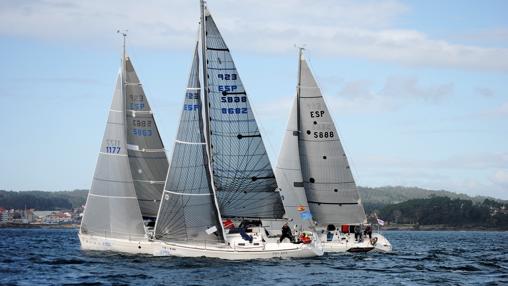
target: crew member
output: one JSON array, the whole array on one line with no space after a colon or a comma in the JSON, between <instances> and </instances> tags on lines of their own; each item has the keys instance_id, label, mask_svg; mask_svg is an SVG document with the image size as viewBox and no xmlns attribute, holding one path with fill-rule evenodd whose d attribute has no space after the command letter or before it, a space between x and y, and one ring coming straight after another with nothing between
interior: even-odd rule
<instances>
[{"instance_id":1,"label":"crew member","mask_svg":"<svg viewBox=\"0 0 508 286\"><path fill-rule=\"evenodd\" d=\"M281 242L286 238L288 238L292 243L294 240L294 238L292 234L291 229L288 225L287 221L283 226L282 229L282 234L279 241Z\"/></svg>"}]
</instances>

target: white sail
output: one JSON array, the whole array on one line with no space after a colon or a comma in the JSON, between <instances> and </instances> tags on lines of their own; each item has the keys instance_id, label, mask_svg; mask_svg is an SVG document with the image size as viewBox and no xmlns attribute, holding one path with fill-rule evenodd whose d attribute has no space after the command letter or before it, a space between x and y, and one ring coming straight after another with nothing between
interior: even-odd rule
<instances>
[{"instance_id":1,"label":"white sail","mask_svg":"<svg viewBox=\"0 0 508 286\"><path fill-rule=\"evenodd\" d=\"M279 195L276 191L277 186L274 174L257 124L247 95L228 48L221 35L210 13L206 11L205 15L206 21L206 60L207 98L209 102L208 110L210 131L210 145L214 180L221 213L223 217L280 218L283 214L283 206Z\"/></svg>"},{"instance_id":2,"label":"white sail","mask_svg":"<svg viewBox=\"0 0 508 286\"><path fill-rule=\"evenodd\" d=\"M145 232L142 217L133 182L128 158L125 109L125 91L123 87L124 75L121 71L118 77L106 127L101 146L92 184L88 197L80 230L81 234L87 234L113 238L134 239L143 239Z\"/></svg>"},{"instance_id":3,"label":"white sail","mask_svg":"<svg viewBox=\"0 0 508 286\"><path fill-rule=\"evenodd\" d=\"M178 131L170 166L165 185L163 197L155 229L156 238L166 241L189 241L193 242L216 241L223 241L222 232L216 232L218 235L212 234L208 230L221 227L216 210L210 178L203 125L202 112L203 106L200 97L199 64L198 50L196 46L194 58L189 79Z\"/></svg>"},{"instance_id":4,"label":"white sail","mask_svg":"<svg viewBox=\"0 0 508 286\"><path fill-rule=\"evenodd\" d=\"M126 57L126 76L125 83L127 135L127 146L131 171L134 185L138 199L139 206L143 217L156 217L168 168L168 162L159 132L147 98L129 57Z\"/></svg>"},{"instance_id":5,"label":"white sail","mask_svg":"<svg viewBox=\"0 0 508 286\"><path fill-rule=\"evenodd\" d=\"M300 59L299 92L298 100L299 106L299 147L303 179L308 202L314 219L321 225L334 224L362 223L365 219L365 213L361 203L355 182L353 178L347 158L342 146L334 123L317 84L305 59L302 54Z\"/></svg>"},{"instance_id":6,"label":"white sail","mask_svg":"<svg viewBox=\"0 0 508 286\"><path fill-rule=\"evenodd\" d=\"M295 98L291 111L280 154L275 172L286 215L292 224L301 229L311 229L313 226L311 213L308 205L302 176L298 142L299 135L298 126L298 116L297 99Z\"/></svg>"}]
</instances>

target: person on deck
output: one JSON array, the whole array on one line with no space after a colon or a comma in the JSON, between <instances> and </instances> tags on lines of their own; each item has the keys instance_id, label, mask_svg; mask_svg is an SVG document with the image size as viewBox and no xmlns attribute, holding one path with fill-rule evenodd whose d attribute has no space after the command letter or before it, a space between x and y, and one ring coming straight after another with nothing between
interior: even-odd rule
<instances>
[{"instance_id":1,"label":"person on deck","mask_svg":"<svg viewBox=\"0 0 508 286\"><path fill-rule=\"evenodd\" d=\"M288 225L288 223L285 223L282 228L282 234L280 238L279 242L281 242L286 238L288 238L292 243L294 240L294 236L292 234L291 229Z\"/></svg>"},{"instance_id":2,"label":"person on deck","mask_svg":"<svg viewBox=\"0 0 508 286\"><path fill-rule=\"evenodd\" d=\"M364 236L367 236L368 235L370 240L371 238L372 240L372 229L371 225L367 225L367 226L364 231Z\"/></svg>"},{"instance_id":3,"label":"person on deck","mask_svg":"<svg viewBox=\"0 0 508 286\"><path fill-rule=\"evenodd\" d=\"M362 236L361 227L360 225L356 225L354 228L355 237L355 241L361 242L362 240Z\"/></svg>"}]
</instances>

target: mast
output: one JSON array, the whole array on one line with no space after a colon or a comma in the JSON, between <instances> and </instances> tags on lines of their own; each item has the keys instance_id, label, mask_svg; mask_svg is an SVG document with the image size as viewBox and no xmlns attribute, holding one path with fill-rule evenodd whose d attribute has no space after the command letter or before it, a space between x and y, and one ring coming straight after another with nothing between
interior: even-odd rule
<instances>
[{"instance_id":1,"label":"mast","mask_svg":"<svg viewBox=\"0 0 508 286\"><path fill-rule=\"evenodd\" d=\"M219 226L220 230L225 241L227 242L227 237L222 223L222 219L217 198L216 190L213 177L212 160L212 155L210 135L210 122L209 109L208 86L207 61L207 57L206 53L207 49L206 40L206 17L205 13L206 9L204 0L200 0L201 20L201 39L202 61L202 68L203 88L202 86L203 94L204 114L203 118L205 130L204 134L206 145L209 181L213 196L213 200L215 205L215 209L217 214Z\"/></svg>"},{"instance_id":2,"label":"mast","mask_svg":"<svg viewBox=\"0 0 508 286\"><path fill-rule=\"evenodd\" d=\"M127 31L129 30L117 30L117 33L121 34L123 38L122 53L122 58L121 63L122 67L121 78L121 90L123 106L123 114L125 122L127 121L127 98L126 87L127 83L126 56L126 43ZM127 125L128 124L124 124L125 135L126 134L128 134Z\"/></svg>"},{"instance_id":3,"label":"mast","mask_svg":"<svg viewBox=\"0 0 508 286\"><path fill-rule=\"evenodd\" d=\"M300 126L300 103L301 83L301 63L303 55L303 52L304 48L302 47L298 47L299 51L298 64L298 73L297 92L297 130L300 134L301 129Z\"/></svg>"}]
</instances>

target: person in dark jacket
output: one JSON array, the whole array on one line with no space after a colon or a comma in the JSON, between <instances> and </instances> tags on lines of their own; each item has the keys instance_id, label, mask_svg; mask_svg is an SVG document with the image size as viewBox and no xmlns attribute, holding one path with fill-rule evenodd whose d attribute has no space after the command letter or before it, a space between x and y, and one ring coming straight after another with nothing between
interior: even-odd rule
<instances>
[{"instance_id":1,"label":"person in dark jacket","mask_svg":"<svg viewBox=\"0 0 508 286\"><path fill-rule=\"evenodd\" d=\"M364 231L364 236L367 236L368 234L370 240L371 238L372 240L372 227L369 225L367 225Z\"/></svg>"},{"instance_id":2,"label":"person in dark jacket","mask_svg":"<svg viewBox=\"0 0 508 286\"><path fill-rule=\"evenodd\" d=\"M354 228L355 238L355 240L360 242L361 240L362 242L362 236L361 227L360 225L356 225Z\"/></svg>"},{"instance_id":3,"label":"person in dark jacket","mask_svg":"<svg viewBox=\"0 0 508 286\"><path fill-rule=\"evenodd\" d=\"M292 243L294 240L294 236L292 234L291 229L288 225L288 223L285 223L282 228L282 234L280 238L279 242L281 242L286 238L288 238Z\"/></svg>"}]
</instances>

